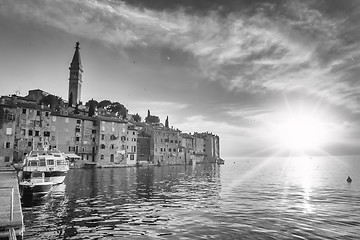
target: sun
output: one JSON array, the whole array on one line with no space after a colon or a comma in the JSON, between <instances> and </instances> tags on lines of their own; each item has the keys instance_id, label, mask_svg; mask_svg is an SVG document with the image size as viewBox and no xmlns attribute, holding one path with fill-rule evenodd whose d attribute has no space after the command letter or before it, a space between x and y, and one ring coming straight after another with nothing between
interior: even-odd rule
<instances>
[{"instance_id":1,"label":"sun","mask_svg":"<svg viewBox=\"0 0 360 240\"><path fill-rule=\"evenodd\" d=\"M284 117L278 122L277 127L277 134L279 142L281 148L286 149L297 151L303 151L307 150L318 149L325 143L326 139L326 124L319 118L315 116L310 114L303 114L294 114L288 115Z\"/></svg>"}]
</instances>

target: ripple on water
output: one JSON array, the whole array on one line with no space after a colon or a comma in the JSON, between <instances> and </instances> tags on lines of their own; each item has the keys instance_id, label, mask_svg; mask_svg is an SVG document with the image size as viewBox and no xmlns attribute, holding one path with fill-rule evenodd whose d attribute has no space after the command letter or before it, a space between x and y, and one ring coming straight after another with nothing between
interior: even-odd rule
<instances>
[{"instance_id":1,"label":"ripple on water","mask_svg":"<svg viewBox=\"0 0 360 240\"><path fill-rule=\"evenodd\" d=\"M55 193L23 205L24 219L26 229L24 239L114 239L118 238L141 239L153 238L158 239L357 239L360 231L360 187L354 182L350 185L324 183L323 175L328 181L338 176L328 177L326 169L333 166L318 164L316 170L319 174L311 184L304 187L302 179L288 174L284 166L272 164L256 172L257 166L263 166L255 161L241 162L231 165L218 166L212 165L150 167L146 168L78 170L71 170L66 179L65 186ZM340 172L345 170L340 168L345 166L360 167L359 162L351 162L346 165L336 165ZM353 179L360 179L360 175L352 174Z\"/></svg>"}]
</instances>

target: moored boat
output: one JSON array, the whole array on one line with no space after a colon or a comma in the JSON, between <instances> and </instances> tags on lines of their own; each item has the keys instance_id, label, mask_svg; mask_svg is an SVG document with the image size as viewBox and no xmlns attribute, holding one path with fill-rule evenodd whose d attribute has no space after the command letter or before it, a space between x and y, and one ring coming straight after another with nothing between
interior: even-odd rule
<instances>
[{"instance_id":1,"label":"moored boat","mask_svg":"<svg viewBox=\"0 0 360 240\"><path fill-rule=\"evenodd\" d=\"M48 193L51 189L53 185L53 183L48 181L46 181L44 172L34 171L33 173L32 171L30 178L22 180L19 184L20 188L20 193L21 191L22 196L27 195L44 195Z\"/></svg>"},{"instance_id":2,"label":"moored boat","mask_svg":"<svg viewBox=\"0 0 360 240\"><path fill-rule=\"evenodd\" d=\"M69 169L69 162L66 157L66 155L58 150L54 149L49 150L45 149L40 149L36 150L32 150L26 157L24 163L22 176L24 180L29 180L32 173L37 171L44 172L45 176L45 180L54 184L59 184L64 182L67 172Z\"/></svg>"}]
</instances>

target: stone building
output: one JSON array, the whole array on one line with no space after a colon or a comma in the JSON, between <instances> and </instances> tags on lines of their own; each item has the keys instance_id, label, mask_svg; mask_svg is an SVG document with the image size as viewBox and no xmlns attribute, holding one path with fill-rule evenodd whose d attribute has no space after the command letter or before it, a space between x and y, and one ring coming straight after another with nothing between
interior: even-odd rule
<instances>
[{"instance_id":1,"label":"stone building","mask_svg":"<svg viewBox=\"0 0 360 240\"><path fill-rule=\"evenodd\" d=\"M50 148L56 148L66 153L72 153L76 154L80 157L82 161L76 163L77 167L82 167L86 162L95 163L96 157L96 148L98 143L96 122L94 118L84 116L80 115L64 115L57 113L53 113L51 117L51 133Z\"/></svg>"},{"instance_id":2,"label":"stone building","mask_svg":"<svg viewBox=\"0 0 360 240\"><path fill-rule=\"evenodd\" d=\"M150 148L151 136L142 131L141 130L138 134L137 143L137 160L140 164L145 163L150 163Z\"/></svg>"},{"instance_id":3,"label":"stone building","mask_svg":"<svg viewBox=\"0 0 360 240\"><path fill-rule=\"evenodd\" d=\"M14 153L13 149L15 140L16 119L17 111L16 105L8 98L2 97L0 100L0 167L7 167L11 165L14 161Z\"/></svg>"},{"instance_id":4,"label":"stone building","mask_svg":"<svg viewBox=\"0 0 360 240\"><path fill-rule=\"evenodd\" d=\"M161 125L149 125L143 128L143 130L145 133L151 136L150 143L150 161L156 164L185 164L185 156L183 151L182 144L181 131L176 129L171 128L167 128Z\"/></svg>"},{"instance_id":5,"label":"stone building","mask_svg":"<svg viewBox=\"0 0 360 240\"><path fill-rule=\"evenodd\" d=\"M133 125L128 125L127 130L126 146L127 152L127 162L125 162L129 165L133 165L136 164L137 156L137 147L138 129Z\"/></svg>"},{"instance_id":6,"label":"stone building","mask_svg":"<svg viewBox=\"0 0 360 240\"><path fill-rule=\"evenodd\" d=\"M99 133L98 137L99 137L98 141L99 145L97 157L96 161L99 166L108 167L106 166L126 165L127 163L127 133L127 122L114 117L97 116L96 119L97 130ZM134 165L136 162L134 160Z\"/></svg>"}]
</instances>

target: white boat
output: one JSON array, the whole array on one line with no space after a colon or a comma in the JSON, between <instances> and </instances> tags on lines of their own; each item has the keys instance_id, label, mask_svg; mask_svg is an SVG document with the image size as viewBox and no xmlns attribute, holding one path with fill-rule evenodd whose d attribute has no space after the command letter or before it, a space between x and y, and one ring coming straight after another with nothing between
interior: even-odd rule
<instances>
[{"instance_id":1,"label":"white boat","mask_svg":"<svg viewBox=\"0 0 360 240\"><path fill-rule=\"evenodd\" d=\"M69 162L67 159L66 155L58 150L54 149L49 150L45 149L40 149L36 150L33 150L25 157L22 176L23 180L29 180L31 177L31 173L37 171L44 172L45 176L45 180L54 184L61 184L65 179L67 172L69 169Z\"/></svg>"},{"instance_id":2,"label":"white boat","mask_svg":"<svg viewBox=\"0 0 360 240\"><path fill-rule=\"evenodd\" d=\"M47 181L46 181L44 172L35 171L33 172L32 172L30 177L31 178L22 180L19 184L20 188L20 191L22 196L27 195L44 195L48 193L51 189L54 183Z\"/></svg>"}]
</instances>

